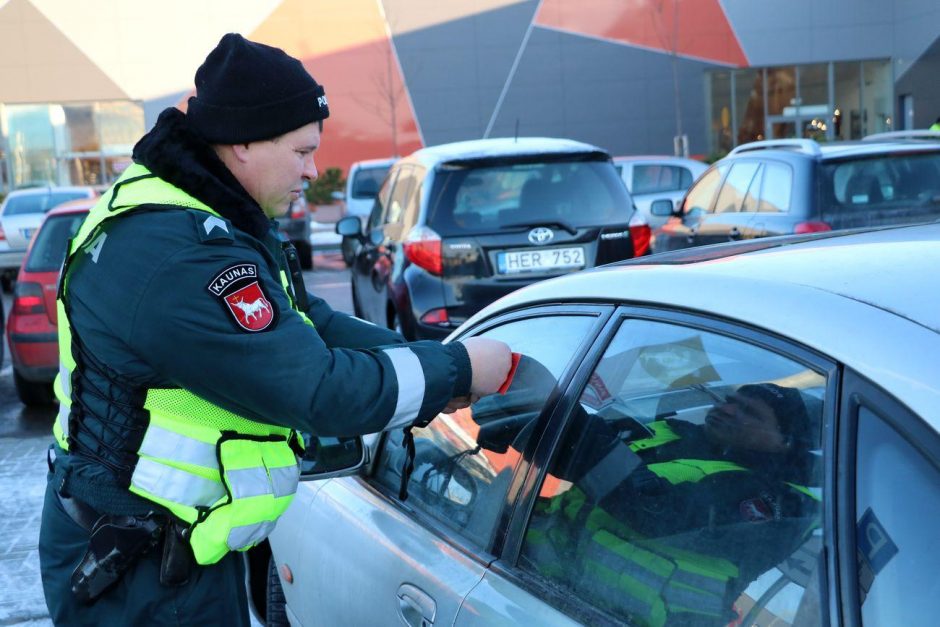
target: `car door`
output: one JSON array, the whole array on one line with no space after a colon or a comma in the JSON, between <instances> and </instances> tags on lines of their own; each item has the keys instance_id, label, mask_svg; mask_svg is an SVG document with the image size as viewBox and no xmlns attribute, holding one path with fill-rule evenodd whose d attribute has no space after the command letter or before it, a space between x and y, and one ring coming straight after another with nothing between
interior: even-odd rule
<instances>
[{"instance_id":1,"label":"car door","mask_svg":"<svg viewBox=\"0 0 940 627\"><path fill-rule=\"evenodd\" d=\"M527 356L507 394L488 397L466 409L447 415L441 414L424 429L414 429L414 472L402 473L407 458L402 431L386 434L377 448L375 462L368 476L301 483L296 499L270 539L275 560L293 571L293 584L284 585L289 610L301 625L452 625L465 596L479 582L502 541L508 502L516 490L515 483L528 464L523 454L537 440L547 415L569 377L571 365L577 363L611 310L600 307L570 306L540 308L503 316L469 333L499 339ZM403 473L408 496L401 496Z\"/></svg>"},{"instance_id":2,"label":"car door","mask_svg":"<svg viewBox=\"0 0 940 627\"><path fill-rule=\"evenodd\" d=\"M730 163L717 163L709 170L690 188L683 201L680 215L669 218L655 235L652 245L653 252L661 252L685 248L696 245L698 226L713 210L718 193L730 168Z\"/></svg>"},{"instance_id":3,"label":"car door","mask_svg":"<svg viewBox=\"0 0 940 627\"><path fill-rule=\"evenodd\" d=\"M771 160L765 160L754 180L746 205L742 210L742 217L748 220L743 230L742 239L773 236L793 233L797 223L806 221L807 207L796 207L807 203L798 203L794 197L794 171L790 164Z\"/></svg>"},{"instance_id":4,"label":"car door","mask_svg":"<svg viewBox=\"0 0 940 627\"><path fill-rule=\"evenodd\" d=\"M749 329L690 315L624 308L613 317L572 380L527 471L502 552L464 602L456 624L525 624L526 616L551 616L554 624L564 624L547 607L583 624L688 625L756 625L823 624L828 618L825 556L833 554L827 523L834 444L830 436L837 404L838 370L833 362L802 348ZM774 419L773 430L754 420L761 401L764 420Z\"/></svg>"}]
</instances>

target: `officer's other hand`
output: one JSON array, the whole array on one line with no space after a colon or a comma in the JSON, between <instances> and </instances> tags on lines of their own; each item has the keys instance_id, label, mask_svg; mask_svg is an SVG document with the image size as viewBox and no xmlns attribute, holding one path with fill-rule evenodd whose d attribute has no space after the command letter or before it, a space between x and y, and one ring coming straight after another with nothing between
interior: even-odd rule
<instances>
[{"instance_id":1,"label":"officer's other hand","mask_svg":"<svg viewBox=\"0 0 940 627\"><path fill-rule=\"evenodd\" d=\"M461 341L467 349L471 361L472 375L470 392L471 396L481 397L496 393L508 375L512 362L510 349L506 344L500 341L481 337L473 337Z\"/></svg>"}]
</instances>

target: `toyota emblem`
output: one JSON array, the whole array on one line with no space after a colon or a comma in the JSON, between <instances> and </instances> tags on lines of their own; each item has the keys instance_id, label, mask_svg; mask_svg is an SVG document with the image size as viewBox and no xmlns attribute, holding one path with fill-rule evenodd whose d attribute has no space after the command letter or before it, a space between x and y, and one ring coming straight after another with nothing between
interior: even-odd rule
<instances>
[{"instance_id":1,"label":"toyota emblem","mask_svg":"<svg viewBox=\"0 0 940 627\"><path fill-rule=\"evenodd\" d=\"M551 229L544 227L538 227L531 230L528 235L528 239L532 244L539 245L543 245L552 241L554 234Z\"/></svg>"}]
</instances>

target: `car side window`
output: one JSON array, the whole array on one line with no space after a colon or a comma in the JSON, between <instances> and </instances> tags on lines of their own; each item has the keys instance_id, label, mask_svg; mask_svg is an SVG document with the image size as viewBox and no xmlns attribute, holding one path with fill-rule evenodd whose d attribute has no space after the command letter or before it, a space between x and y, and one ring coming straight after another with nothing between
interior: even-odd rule
<instances>
[{"instance_id":1,"label":"car side window","mask_svg":"<svg viewBox=\"0 0 940 627\"><path fill-rule=\"evenodd\" d=\"M399 170L395 168L384 180L376 196L375 202L371 213L370 213L367 230L371 231L381 226L385 218L386 210L388 206L390 194L395 180L398 176Z\"/></svg>"},{"instance_id":2,"label":"car side window","mask_svg":"<svg viewBox=\"0 0 940 627\"><path fill-rule=\"evenodd\" d=\"M708 212L711 208L716 193L723 177L728 168L727 164L722 164L714 167L703 175L701 179L691 188L684 201L683 206L683 211L686 215L697 213Z\"/></svg>"},{"instance_id":3,"label":"car side window","mask_svg":"<svg viewBox=\"0 0 940 627\"><path fill-rule=\"evenodd\" d=\"M856 496L856 534L859 588L862 623L866 625L909 625L929 623L940 614L940 597L936 583L936 575L940 562L934 547L937 535L937 522L940 518L940 459L928 458L921 447L930 444L938 451L935 434L932 443L921 442L915 447L869 407L861 406L858 412Z\"/></svg>"},{"instance_id":4,"label":"car side window","mask_svg":"<svg viewBox=\"0 0 940 627\"><path fill-rule=\"evenodd\" d=\"M568 363L594 327L596 318L588 315L551 315L512 321L485 331L479 335L504 341L515 351L524 354L509 392L483 398L468 408L449 414L439 414L426 428L413 430L415 449L414 469L409 481L407 504L433 518L483 549L489 547L515 470L521 461L522 453L535 425L535 421ZM379 455L374 481L398 494L405 456L402 431L395 431L386 437Z\"/></svg>"},{"instance_id":5,"label":"car side window","mask_svg":"<svg viewBox=\"0 0 940 627\"><path fill-rule=\"evenodd\" d=\"M788 165L777 163L765 163L764 169L759 212L766 213L777 213L789 211L793 180L792 169Z\"/></svg>"},{"instance_id":6,"label":"car side window","mask_svg":"<svg viewBox=\"0 0 940 627\"><path fill-rule=\"evenodd\" d=\"M625 320L589 379L573 411L541 485L523 542L519 566L616 619L639 625L792 624L797 613L819 596L813 576L821 562L822 472L819 447L827 376L803 363L740 339L685 326L641 320Z\"/></svg>"},{"instance_id":7,"label":"car side window","mask_svg":"<svg viewBox=\"0 0 940 627\"><path fill-rule=\"evenodd\" d=\"M414 166L403 166L400 171L396 182L391 194L386 215L384 220L385 224L397 224L401 222L405 208L407 205L416 186L416 178Z\"/></svg>"},{"instance_id":8,"label":"car side window","mask_svg":"<svg viewBox=\"0 0 940 627\"><path fill-rule=\"evenodd\" d=\"M688 169L680 166L660 164L646 164L633 166L632 193L639 194L678 191L685 189L691 184L692 178Z\"/></svg>"},{"instance_id":9,"label":"car side window","mask_svg":"<svg viewBox=\"0 0 940 627\"><path fill-rule=\"evenodd\" d=\"M753 161L740 161L734 163L720 191L714 212L718 213L737 212L741 210L745 197L759 166L759 162Z\"/></svg>"}]
</instances>

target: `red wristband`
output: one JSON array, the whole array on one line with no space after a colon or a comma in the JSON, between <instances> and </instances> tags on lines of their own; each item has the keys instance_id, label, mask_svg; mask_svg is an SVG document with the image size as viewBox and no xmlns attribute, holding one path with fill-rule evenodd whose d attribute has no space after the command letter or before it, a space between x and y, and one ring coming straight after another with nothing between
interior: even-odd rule
<instances>
[{"instance_id":1,"label":"red wristband","mask_svg":"<svg viewBox=\"0 0 940 627\"><path fill-rule=\"evenodd\" d=\"M505 394L508 390L511 384L522 355L519 353L512 352L511 355L511 367L505 380L498 389L498 394Z\"/></svg>"}]
</instances>

